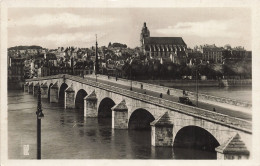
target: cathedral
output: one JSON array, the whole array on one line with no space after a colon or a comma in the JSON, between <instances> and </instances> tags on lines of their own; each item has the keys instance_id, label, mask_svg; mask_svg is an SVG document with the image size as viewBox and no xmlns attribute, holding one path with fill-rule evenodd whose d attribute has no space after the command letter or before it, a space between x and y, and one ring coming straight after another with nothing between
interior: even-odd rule
<instances>
[{"instance_id":1,"label":"cathedral","mask_svg":"<svg viewBox=\"0 0 260 166\"><path fill-rule=\"evenodd\" d=\"M150 32L148 28L144 22L140 37L141 48L146 56L150 57L152 59L156 59L162 61L160 62L167 61L171 61L174 63L179 64L186 63L187 61L187 46L185 42L183 41L182 37L150 37Z\"/></svg>"}]
</instances>

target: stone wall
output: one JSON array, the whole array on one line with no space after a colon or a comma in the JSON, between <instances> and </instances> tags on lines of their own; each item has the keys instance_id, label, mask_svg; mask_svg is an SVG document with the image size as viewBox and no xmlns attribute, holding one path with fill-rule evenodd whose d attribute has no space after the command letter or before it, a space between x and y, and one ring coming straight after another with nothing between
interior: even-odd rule
<instances>
[{"instance_id":1,"label":"stone wall","mask_svg":"<svg viewBox=\"0 0 260 166\"><path fill-rule=\"evenodd\" d=\"M152 137L151 141L152 139L152 145L155 146L172 146L173 144L173 137L172 128L166 127L160 127L152 126L151 137Z\"/></svg>"},{"instance_id":2,"label":"stone wall","mask_svg":"<svg viewBox=\"0 0 260 166\"><path fill-rule=\"evenodd\" d=\"M223 87L224 86L228 86L226 87L231 86L252 86L252 79L227 79L225 80L221 80L222 82Z\"/></svg>"},{"instance_id":3,"label":"stone wall","mask_svg":"<svg viewBox=\"0 0 260 166\"><path fill-rule=\"evenodd\" d=\"M127 129L128 127L128 112L126 111L117 111L113 110L112 113L112 128L119 129Z\"/></svg>"},{"instance_id":4,"label":"stone wall","mask_svg":"<svg viewBox=\"0 0 260 166\"><path fill-rule=\"evenodd\" d=\"M154 84L162 86L172 87L173 85L177 87L186 86L195 87L196 85L196 80L139 80L139 82L151 83ZM219 85L219 81L217 80L198 80L198 84L199 86L210 87L218 87Z\"/></svg>"}]
</instances>

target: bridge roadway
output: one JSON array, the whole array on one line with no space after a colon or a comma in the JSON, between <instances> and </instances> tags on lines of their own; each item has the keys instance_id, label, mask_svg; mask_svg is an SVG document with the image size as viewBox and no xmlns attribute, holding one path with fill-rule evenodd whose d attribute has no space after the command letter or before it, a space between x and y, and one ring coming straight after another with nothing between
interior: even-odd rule
<instances>
[{"instance_id":1,"label":"bridge roadway","mask_svg":"<svg viewBox=\"0 0 260 166\"><path fill-rule=\"evenodd\" d=\"M210 111L214 111L213 110L214 107L216 110L216 112L233 117L239 118L245 120L252 121L252 115L248 113L249 114L235 110L229 109L231 108L226 108L219 105L215 105L209 104L202 102L198 102L199 109L200 108L202 108ZM128 86L116 83L116 81L109 81L101 79L100 80L97 76L97 80L98 82L121 88L129 90L130 89L130 85ZM142 93L146 92L146 94L155 97L159 97L160 95L160 93L149 90L132 87L132 91ZM178 102L178 97L170 95L165 95L165 94L161 97L164 99L171 101ZM96 81L96 78L91 77L83 78L85 79L89 79L93 81ZM196 101L195 100L191 100L195 105Z\"/></svg>"}]
</instances>

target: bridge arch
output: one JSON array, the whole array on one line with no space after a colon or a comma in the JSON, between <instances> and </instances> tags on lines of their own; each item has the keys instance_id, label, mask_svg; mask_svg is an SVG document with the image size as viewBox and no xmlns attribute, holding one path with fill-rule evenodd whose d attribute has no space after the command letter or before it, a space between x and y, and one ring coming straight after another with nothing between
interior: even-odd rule
<instances>
[{"instance_id":1,"label":"bridge arch","mask_svg":"<svg viewBox=\"0 0 260 166\"><path fill-rule=\"evenodd\" d=\"M54 84L52 83L51 83L48 88L48 100L50 103L50 92L51 86Z\"/></svg>"},{"instance_id":2,"label":"bridge arch","mask_svg":"<svg viewBox=\"0 0 260 166\"><path fill-rule=\"evenodd\" d=\"M62 83L59 89L59 103L63 105L61 106L64 106L65 95L65 91L68 87L69 86L65 83Z\"/></svg>"},{"instance_id":3,"label":"bridge arch","mask_svg":"<svg viewBox=\"0 0 260 166\"><path fill-rule=\"evenodd\" d=\"M131 115L129 119L128 128L128 129L143 130L147 130L151 129L150 123L155 120L154 116L148 111L147 110L142 108L139 108L135 110Z\"/></svg>"},{"instance_id":4,"label":"bridge arch","mask_svg":"<svg viewBox=\"0 0 260 166\"><path fill-rule=\"evenodd\" d=\"M173 139L174 141L173 145L174 147L191 148L201 150L203 150L215 152L215 148L219 146L220 144L216 138L207 130L201 127L193 125L188 125L190 126L186 126L178 130Z\"/></svg>"},{"instance_id":5,"label":"bridge arch","mask_svg":"<svg viewBox=\"0 0 260 166\"><path fill-rule=\"evenodd\" d=\"M112 109L111 109L115 104L115 103L111 98L107 97L103 98L105 99L102 99L99 105L98 110L98 118L112 118Z\"/></svg>"},{"instance_id":6,"label":"bridge arch","mask_svg":"<svg viewBox=\"0 0 260 166\"><path fill-rule=\"evenodd\" d=\"M86 91L83 89L82 89L78 90L78 91L75 98L75 108L80 110L83 111L84 111L84 98L88 95Z\"/></svg>"}]
</instances>

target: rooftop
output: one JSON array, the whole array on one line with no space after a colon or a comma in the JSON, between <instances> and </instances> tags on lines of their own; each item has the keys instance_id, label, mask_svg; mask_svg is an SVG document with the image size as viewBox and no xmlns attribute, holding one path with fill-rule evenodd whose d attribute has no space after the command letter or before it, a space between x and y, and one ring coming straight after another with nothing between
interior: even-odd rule
<instances>
[{"instance_id":1,"label":"rooftop","mask_svg":"<svg viewBox=\"0 0 260 166\"><path fill-rule=\"evenodd\" d=\"M157 44L161 44L166 45L164 44L171 45L185 45L187 44L183 41L182 37L145 37L144 39L144 43L147 44L151 44L155 45Z\"/></svg>"}]
</instances>

